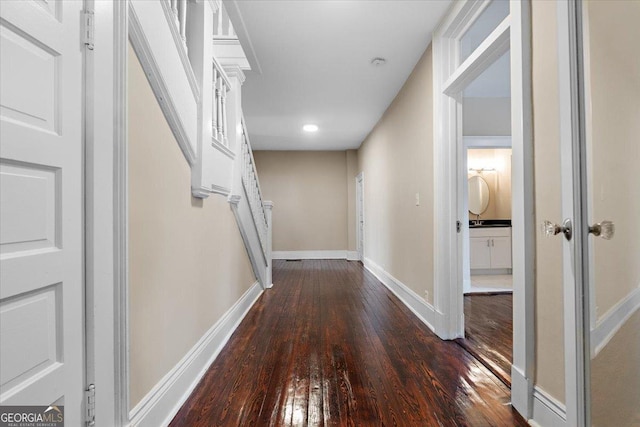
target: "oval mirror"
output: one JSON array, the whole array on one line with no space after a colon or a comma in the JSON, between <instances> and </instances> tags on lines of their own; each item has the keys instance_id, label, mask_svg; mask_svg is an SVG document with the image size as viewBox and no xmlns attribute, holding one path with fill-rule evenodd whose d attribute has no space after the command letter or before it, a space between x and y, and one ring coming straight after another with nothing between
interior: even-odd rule
<instances>
[{"instance_id":1,"label":"oval mirror","mask_svg":"<svg viewBox=\"0 0 640 427\"><path fill-rule=\"evenodd\" d=\"M487 209L489 202L489 187L486 181L480 176L476 175L468 179L468 185L469 189L468 194L468 211L475 215L480 215Z\"/></svg>"}]
</instances>

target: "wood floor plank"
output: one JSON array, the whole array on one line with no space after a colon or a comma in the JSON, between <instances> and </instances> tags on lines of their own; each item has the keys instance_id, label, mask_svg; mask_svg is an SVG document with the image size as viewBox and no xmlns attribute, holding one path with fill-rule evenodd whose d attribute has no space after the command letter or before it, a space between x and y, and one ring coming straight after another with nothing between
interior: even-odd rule
<instances>
[{"instance_id":1,"label":"wood floor plank","mask_svg":"<svg viewBox=\"0 0 640 427\"><path fill-rule=\"evenodd\" d=\"M465 321L465 338L456 340L459 344L477 358L503 382L509 387L511 386L511 372L513 341L512 300L512 294L493 294L483 295L466 295L464 299Z\"/></svg>"},{"instance_id":2,"label":"wood floor plank","mask_svg":"<svg viewBox=\"0 0 640 427\"><path fill-rule=\"evenodd\" d=\"M248 314L172 422L172 426L424 426L524 426L528 424L509 406L509 389L465 350L453 342L442 341L368 271L360 263L337 260L305 260L295 262L275 261L273 276L274 288L265 292Z\"/></svg>"}]
</instances>

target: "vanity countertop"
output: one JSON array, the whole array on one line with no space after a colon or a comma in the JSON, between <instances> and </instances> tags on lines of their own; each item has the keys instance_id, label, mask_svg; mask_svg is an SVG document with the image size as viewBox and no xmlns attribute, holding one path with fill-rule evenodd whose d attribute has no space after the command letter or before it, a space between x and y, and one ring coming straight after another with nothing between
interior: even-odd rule
<instances>
[{"instance_id":1,"label":"vanity countertop","mask_svg":"<svg viewBox=\"0 0 640 427\"><path fill-rule=\"evenodd\" d=\"M506 227L511 227L511 219L481 219L478 225L475 220L469 220L469 228L483 228Z\"/></svg>"}]
</instances>

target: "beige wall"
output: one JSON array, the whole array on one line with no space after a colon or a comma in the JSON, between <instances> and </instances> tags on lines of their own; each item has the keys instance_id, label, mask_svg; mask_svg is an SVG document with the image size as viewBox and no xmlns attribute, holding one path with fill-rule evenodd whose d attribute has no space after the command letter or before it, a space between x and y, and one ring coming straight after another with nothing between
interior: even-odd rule
<instances>
[{"instance_id":1,"label":"beige wall","mask_svg":"<svg viewBox=\"0 0 640 427\"><path fill-rule=\"evenodd\" d=\"M433 169L432 52L429 46L399 93L358 151L358 168L364 172L365 236L365 256L377 264L421 296L429 291L429 302L433 301ZM416 192L420 194L420 206L416 206L415 199Z\"/></svg>"},{"instance_id":2,"label":"beige wall","mask_svg":"<svg viewBox=\"0 0 640 427\"><path fill-rule=\"evenodd\" d=\"M556 25L556 11L556 2L537 1L532 3L533 96L534 118L535 206L537 225L547 219L554 222L562 220L561 203L561 179L558 94L557 36ZM536 371L535 383L560 401L564 401L564 369L562 251L562 238L543 238L539 227L536 227Z\"/></svg>"},{"instance_id":3,"label":"beige wall","mask_svg":"<svg viewBox=\"0 0 640 427\"><path fill-rule=\"evenodd\" d=\"M637 170L640 159L640 51L637 44L640 39L640 1L590 1L585 3L588 14L588 78L590 82L588 129L591 150L592 222L611 220L617 226L614 240L592 239L595 261L593 265L596 287L594 300L599 321L625 297L640 286L640 234L637 229L640 216L640 181ZM636 311L593 361L591 379L592 414L594 426L640 426L640 311Z\"/></svg>"},{"instance_id":4,"label":"beige wall","mask_svg":"<svg viewBox=\"0 0 640 427\"><path fill-rule=\"evenodd\" d=\"M511 135L511 123L510 98L464 98L463 103L463 136L507 136Z\"/></svg>"},{"instance_id":5,"label":"beige wall","mask_svg":"<svg viewBox=\"0 0 640 427\"><path fill-rule=\"evenodd\" d=\"M137 58L130 47L129 52L129 136L129 189L130 383L130 405L136 405L166 373L171 370L196 343L221 317L255 281L254 275L233 215L225 198L212 196L203 201L191 197L190 169L159 107Z\"/></svg>"},{"instance_id":6,"label":"beige wall","mask_svg":"<svg viewBox=\"0 0 640 427\"><path fill-rule=\"evenodd\" d=\"M274 202L273 219L273 251L347 250L348 246L347 165L347 155L345 151L255 151L254 155L263 197Z\"/></svg>"},{"instance_id":7,"label":"beige wall","mask_svg":"<svg viewBox=\"0 0 640 427\"><path fill-rule=\"evenodd\" d=\"M640 1L591 1L587 3L589 27L589 64L591 121L589 129L592 150L590 165L592 173L593 211L590 220L597 222L604 220L613 221L617 229L615 240L593 239L593 247L597 261L595 267L597 316L599 320L622 299L640 286L640 234L637 230L640 217L640 178L638 172L640 160L640 49L637 44L640 39Z\"/></svg>"},{"instance_id":8,"label":"beige wall","mask_svg":"<svg viewBox=\"0 0 640 427\"><path fill-rule=\"evenodd\" d=\"M511 184L511 149L468 149L468 164L470 168L493 167L496 171L488 171L480 173L476 172L469 172L468 178L479 174L488 184L490 195L487 210L481 214L481 218L488 219L511 219L511 205L512 201ZM470 218L475 219L474 215L470 213Z\"/></svg>"}]
</instances>

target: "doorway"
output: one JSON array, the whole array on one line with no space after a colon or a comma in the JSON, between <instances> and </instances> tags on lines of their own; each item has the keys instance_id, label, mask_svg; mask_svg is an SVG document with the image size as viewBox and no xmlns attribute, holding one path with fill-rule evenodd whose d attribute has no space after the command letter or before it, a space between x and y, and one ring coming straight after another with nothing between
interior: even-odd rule
<instances>
[{"instance_id":1,"label":"doorway","mask_svg":"<svg viewBox=\"0 0 640 427\"><path fill-rule=\"evenodd\" d=\"M512 180L510 55L508 50L462 91L462 108L463 160L459 178L463 188L463 195L460 199L466 214L462 226L462 266L464 326L464 336L456 341L468 351L504 383L511 387L511 366L513 359L513 321L512 228Z\"/></svg>"},{"instance_id":2,"label":"doorway","mask_svg":"<svg viewBox=\"0 0 640 427\"><path fill-rule=\"evenodd\" d=\"M535 357L534 286L535 249L532 244L536 239L533 212L533 160L531 122L532 118L530 44L530 11L528 2L515 1L475 1L469 0L455 3L448 15L434 34L433 42L434 62L434 123L441 124L434 134L435 150L434 175L436 182L435 205L436 240L437 250L435 256L435 303L442 316L436 330L441 338L454 339L464 337L464 316L463 303L464 287L463 262L469 236L464 233L469 220L465 190L467 180L460 178L468 171L464 162L465 149L462 129L463 91L477 78L509 51L509 81L511 85L510 128L512 155L512 212L511 217L513 292L512 300L513 324L513 355L510 371L512 381L511 403L523 416L530 417L532 412Z\"/></svg>"},{"instance_id":3,"label":"doorway","mask_svg":"<svg viewBox=\"0 0 640 427\"><path fill-rule=\"evenodd\" d=\"M357 251L359 260L364 263L364 173L360 172L356 177L356 229Z\"/></svg>"}]
</instances>

